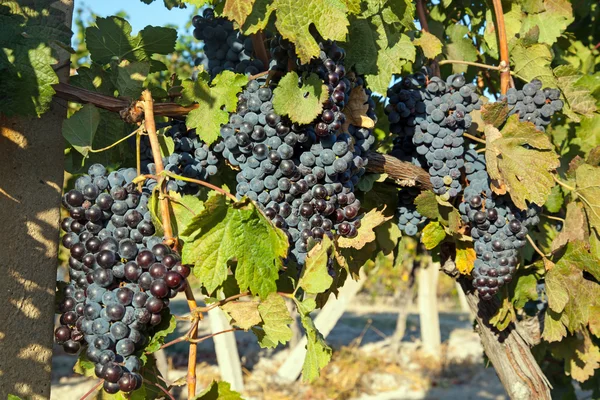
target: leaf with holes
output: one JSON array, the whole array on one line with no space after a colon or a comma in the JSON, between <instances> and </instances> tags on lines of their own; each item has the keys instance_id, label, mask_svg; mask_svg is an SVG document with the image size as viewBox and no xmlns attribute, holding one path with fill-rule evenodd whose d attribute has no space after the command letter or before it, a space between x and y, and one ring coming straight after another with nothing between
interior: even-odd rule
<instances>
[{"instance_id":1,"label":"leaf with holes","mask_svg":"<svg viewBox=\"0 0 600 400\"><path fill-rule=\"evenodd\" d=\"M278 114L288 116L294 122L302 124L307 124L313 121L323 110L323 103L328 97L328 89L319 78L316 74L310 74L307 78L300 81L296 72L293 71L286 74L280 81L277 87L273 92L273 108Z\"/></svg>"},{"instance_id":2,"label":"leaf with holes","mask_svg":"<svg viewBox=\"0 0 600 400\"><path fill-rule=\"evenodd\" d=\"M359 250L363 248L367 243L372 242L376 239L374 229L388 220L392 218L392 216L386 217L384 213L386 206L381 211L373 209L366 213L361 220L361 225L357 231L357 236L353 238L340 237L337 242L339 247L346 248L351 247Z\"/></svg>"}]
</instances>

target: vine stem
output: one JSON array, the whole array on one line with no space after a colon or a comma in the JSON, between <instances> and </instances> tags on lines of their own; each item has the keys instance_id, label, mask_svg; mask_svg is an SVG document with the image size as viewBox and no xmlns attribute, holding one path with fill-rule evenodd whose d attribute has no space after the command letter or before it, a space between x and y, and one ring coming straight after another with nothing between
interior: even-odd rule
<instances>
[{"instance_id":1,"label":"vine stem","mask_svg":"<svg viewBox=\"0 0 600 400\"><path fill-rule=\"evenodd\" d=\"M104 379L102 379L87 392L80 398L80 400L84 400L93 393L100 388L100 386L104 383Z\"/></svg>"},{"instance_id":2,"label":"vine stem","mask_svg":"<svg viewBox=\"0 0 600 400\"><path fill-rule=\"evenodd\" d=\"M144 124L148 133L157 175L160 175L164 169L155 123L152 96L149 90L145 90L142 94L145 119ZM188 399L194 399L196 390L196 378L197 346L190 343L188 359L188 372L187 376L188 392ZM161 216L165 237L169 240L173 238L173 233L170 216L169 208L169 198L161 195ZM197 308L197 304L190 286L186 284L185 294L190 310ZM197 327L191 331L190 337L195 339L197 332ZM164 181L161 187L161 192L165 190Z\"/></svg>"},{"instance_id":3,"label":"vine stem","mask_svg":"<svg viewBox=\"0 0 600 400\"><path fill-rule=\"evenodd\" d=\"M204 307L199 307L195 310L191 310L192 315L193 314L197 312L207 312L217 307L219 307L225 304L240 298L243 297L248 296L251 294L248 292L244 292L229 297L222 300L216 302L208 306Z\"/></svg>"},{"instance_id":4,"label":"vine stem","mask_svg":"<svg viewBox=\"0 0 600 400\"><path fill-rule=\"evenodd\" d=\"M498 36L500 55L500 65L503 69L500 74L501 88L501 94L505 95L509 87L511 76L509 68L510 63L505 23L501 0L492 0L496 22L496 28Z\"/></svg>"},{"instance_id":5,"label":"vine stem","mask_svg":"<svg viewBox=\"0 0 600 400\"><path fill-rule=\"evenodd\" d=\"M553 220L559 221L563 223L565 223L565 219L558 217L542 213L540 215L546 218Z\"/></svg>"},{"instance_id":6,"label":"vine stem","mask_svg":"<svg viewBox=\"0 0 600 400\"><path fill-rule=\"evenodd\" d=\"M242 330L241 328L233 328L229 329L214 333L207 335L197 339L190 339L188 340L190 343L197 344L216 336L222 334L235 331Z\"/></svg>"},{"instance_id":7,"label":"vine stem","mask_svg":"<svg viewBox=\"0 0 600 400\"><path fill-rule=\"evenodd\" d=\"M558 184L566 189L571 191L575 191L576 189L573 187L561 181L553 175L553 180Z\"/></svg>"},{"instance_id":8,"label":"vine stem","mask_svg":"<svg viewBox=\"0 0 600 400\"><path fill-rule=\"evenodd\" d=\"M161 175L170 177L175 179L197 184L209 188L218 192L226 196L232 200L232 201L237 202L238 200L234 195L223 189L204 181L186 177L179 175L173 173L169 171L163 171L160 174L157 167L157 175Z\"/></svg>"},{"instance_id":9,"label":"vine stem","mask_svg":"<svg viewBox=\"0 0 600 400\"><path fill-rule=\"evenodd\" d=\"M143 381L154 386L158 388L164 393L172 400L176 400L175 399L171 393L160 385L158 383L152 382L146 379L143 379Z\"/></svg>"},{"instance_id":10,"label":"vine stem","mask_svg":"<svg viewBox=\"0 0 600 400\"><path fill-rule=\"evenodd\" d=\"M439 65L452 64L460 64L478 67L486 69L496 70L498 71L502 71L506 69L506 67L494 66L482 63L465 61L459 60L441 60L443 61L439 61Z\"/></svg>"},{"instance_id":11,"label":"vine stem","mask_svg":"<svg viewBox=\"0 0 600 400\"><path fill-rule=\"evenodd\" d=\"M269 66L269 60L268 56L264 42L265 41L265 37L263 32L257 32L259 33L251 34L251 38L253 45L254 50L256 54L257 58L261 60L267 70Z\"/></svg>"},{"instance_id":12,"label":"vine stem","mask_svg":"<svg viewBox=\"0 0 600 400\"><path fill-rule=\"evenodd\" d=\"M539 248L535 243L529 234L527 234L526 237L529 242L532 246L535 251L544 259L548 258L547 257Z\"/></svg>"},{"instance_id":13,"label":"vine stem","mask_svg":"<svg viewBox=\"0 0 600 400\"><path fill-rule=\"evenodd\" d=\"M485 140L472 135L467 133L463 133L463 136L477 142L484 144L486 144L486 142Z\"/></svg>"},{"instance_id":14,"label":"vine stem","mask_svg":"<svg viewBox=\"0 0 600 400\"><path fill-rule=\"evenodd\" d=\"M110 145L103 148L97 149L89 149L89 152L94 153L96 153L108 150L114 147L133 136L134 135L138 134L142 129L143 131L143 126L140 126L140 127L126 136L113 143Z\"/></svg>"}]
</instances>

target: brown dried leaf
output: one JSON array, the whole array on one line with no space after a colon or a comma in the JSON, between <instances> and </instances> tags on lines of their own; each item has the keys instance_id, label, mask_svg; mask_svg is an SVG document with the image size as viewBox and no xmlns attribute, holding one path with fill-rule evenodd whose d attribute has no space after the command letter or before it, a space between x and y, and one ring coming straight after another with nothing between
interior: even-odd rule
<instances>
[{"instance_id":1,"label":"brown dried leaf","mask_svg":"<svg viewBox=\"0 0 600 400\"><path fill-rule=\"evenodd\" d=\"M370 129L374 128L375 122L366 114L369 107L367 103L369 98L362 86L356 86L350 93L348 103L342 111L347 119L342 128L342 132L347 132L350 124L360 127Z\"/></svg>"}]
</instances>

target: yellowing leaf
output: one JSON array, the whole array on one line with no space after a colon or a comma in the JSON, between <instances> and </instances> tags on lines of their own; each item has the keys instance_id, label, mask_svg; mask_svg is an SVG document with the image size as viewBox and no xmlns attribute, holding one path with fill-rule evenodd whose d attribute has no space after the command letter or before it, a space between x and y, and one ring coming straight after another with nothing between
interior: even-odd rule
<instances>
[{"instance_id":1,"label":"yellowing leaf","mask_svg":"<svg viewBox=\"0 0 600 400\"><path fill-rule=\"evenodd\" d=\"M552 144L547 136L537 131L532 123L526 122L519 122L518 116L514 115L509 118L501 133L490 125L486 126L486 162L488 171L491 178L505 184L515 205L521 209L527 209L527 201L543 206L554 184L553 176L551 172L560 165L558 155L554 152Z\"/></svg>"},{"instance_id":2,"label":"yellowing leaf","mask_svg":"<svg viewBox=\"0 0 600 400\"><path fill-rule=\"evenodd\" d=\"M333 243L328 237L324 237L322 241L316 244L310 251L306 259L302 274L298 283L298 286L303 288L308 293L316 294L323 292L329 288L333 281L332 277L329 275L327 266L329 261L332 256L333 248Z\"/></svg>"},{"instance_id":3,"label":"yellowing leaf","mask_svg":"<svg viewBox=\"0 0 600 400\"><path fill-rule=\"evenodd\" d=\"M327 98L329 94L327 88L316 74L310 74L308 78L302 80L301 86L299 86L299 78L296 72L293 71L286 74L280 81L273 94L273 106L275 111L281 115L287 115L294 122L305 124L312 122L321 112L323 108L323 103Z\"/></svg>"},{"instance_id":4,"label":"yellowing leaf","mask_svg":"<svg viewBox=\"0 0 600 400\"><path fill-rule=\"evenodd\" d=\"M442 225L438 222L431 222L424 227L421 238L421 242L424 244L426 249L430 250L436 247L446 236L445 230Z\"/></svg>"},{"instance_id":5,"label":"yellowing leaf","mask_svg":"<svg viewBox=\"0 0 600 400\"><path fill-rule=\"evenodd\" d=\"M428 32L423 31L420 38L414 40L414 44L421 47L426 58L432 59L441 53L442 49L442 43L437 37L432 34Z\"/></svg>"},{"instance_id":6,"label":"yellowing leaf","mask_svg":"<svg viewBox=\"0 0 600 400\"><path fill-rule=\"evenodd\" d=\"M554 73L557 79L557 85L560 89L566 101L563 111L567 116L577 122L581 121L580 115L591 118L594 117L594 114L597 109L596 105L596 101L590 92L589 88L577 84L584 75L578 70L570 66L560 66L554 69ZM592 145L595 143L587 143Z\"/></svg>"},{"instance_id":7,"label":"yellowing leaf","mask_svg":"<svg viewBox=\"0 0 600 400\"><path fill-rule=\"evenodd\" d=\"M548 45L538 43L528 46L520 40L510 52L511 62L514 72L525 80L530 81L536 78L541 80L545 86L556 87L556 81L551 66L553 58L551 51Z\"/></svg>"},{"instance_id":8,"label":"yellowing leaf","mask_svg":"<svg viewBox=\"0 0 600 400\"><path fill-rule=\"evenodd\" d=\"M587 164L583 164L576 169L576 191L580 199L584 206L589 222L590 226L600 232L600 167L594 167Z\"/></svg>"},{"instance_id":9,"label":"yellowing leaf","mask_svg":"<svg viewBox=\"0 0 600 400\"><path fill-rule=\"evenodd\" d=\"M221 307L232 319L231 323L246 331L250 329L252 326L260 324L262 320L258 309L259 301L236 301L227 303Z\"/></svg>"},{"instance_id":10,"label":"yellowing leaf","mask_svg":"<svg viewBox=\"0 0 600 400\"><path fill-rule=\"evenodd\" d=\"M551 251L555 251L565 245L570 241L585 241L587 234L587 222L581 205L576 202L572 202L567 205L567 211L564 225L562 230L552 243L551 247Z\"/></svg>"},{"instance_id":11,"label":"yellowing leaf","mask_svg":"<svg viewBox=\"0 0 600 400\"><path fill-rule=\"evenodd\" d=\"M471 244L466 242L458 241L456 244L456 254L455 263L457 268L461 274L466 275L470 274L473 268L476 257L476 253L474 249Z\"/></svg>"},{"instance_id":12,"label":"yellowing leaf","mask_svg":"<svg viewBox=\"0 0 600 400\"><path fill-rule=\"evenodd\" d=\"M352 247L358 250L362 249L367 243L372 242L376 239L374 229L388 220L392 218L392 216L387 217L384 215L385 207L381 210L373 209L366 213L361 220L361 225L358 229L357 237L351 238L340 237L337 242L339 247L346 248Z\"/></svg>"},{"instance_id":13,"label":"yellowing leaf","mask_svg":"<svg viewBox=\"0 0 600 400\"><path fill-rule=\"evenodd\" d=\"M366 114L369 108L368 103L367 104L369 97L362 86L356 86L350 93L348 103L342 111L346 117L346 120L342 128L343 132L347 132L350 124L360 127L371 129L375 127L375 122Z\"/></svg>"},{"instance_id":14,"label":"yellowing leaf","mask_svg":"<svg viewBox=\"0 0 600 400\"><path fill-rule=\"evenodd\" d=\"M517 318L515 312L513 305L507 297L504 297L502 304L499 308L496 314L490 319L489 323L496 328L501 331L505 330L509 325L513 321Z\"/></svg>"},{"instance_id":15,"label":"yellowing leaf","mask_svg":"<svg viewBox=\"0 0 600 400\"><path fill-rule=\"evenodd\" d=\"M247 17L252 12L253 6L256 0L227 0L224 6L223 11L223 16L233 21L237 22L240 26L244 25Z\"/></svg>"},{"instance_id":16,"label":"yellowing leaf","mask_svg":"<svg viewBox=\"0 0 600 400\"><path fill-rule=\"evenodd\" d=\"M551 350L553 357L564 360L565 368L565 372L574 379L580 382L584 382L593 375L600 366L600 349L593 342L587 333L582 334L584 335L570 337L554 345Z\"/></svg>"},{"instance_id":17,"label":"yellowing leaf","mask_svg":"<svg viewBox=\"0 0 600 400\"><path fill-rule=\"evenodd\" d=\"M495 102L489 102L482 106L481 112L481 116L484 122L498 128L505 122L509 112L507 100Z\"/></svg>"}]
</instances>

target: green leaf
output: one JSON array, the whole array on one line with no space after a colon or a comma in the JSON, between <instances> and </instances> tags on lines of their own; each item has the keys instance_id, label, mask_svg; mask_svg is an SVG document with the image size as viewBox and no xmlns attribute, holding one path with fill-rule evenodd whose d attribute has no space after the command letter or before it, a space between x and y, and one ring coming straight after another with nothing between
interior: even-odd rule
<instances>
[{"instance_id":1,"label":"green leaf","mask_svg":"<svg viewBox=\"0 0 600 400\"><path fill-rule=\"evenodd\" d=\"M512 40L518 36L521 29L523 16L520 5L515 3L505 5L511 9L504 8L504 17L506 34L508 43L511 43ZM484 38L488 53L494 58L499 58L498 49L498 40L493 10L490 8L485 12L486 20Z\"/></svg>"},{"instance_id":2,"label":"green leaf","mask_svg":"<svg viewBox=\"0 0 600 400\"><path fill-rule=\"evenodd\" d=\"M506 100L495 102L490 102L482 106L481 112L481 116L484 122L497 128L499 128L506 120L508 116L509 111L508 104Z\"/></svg>"},{"instance_id":3,"label":"green leaf","mask_svg":"<svg viewBox=\"0 0 600 400\"><path fill-rule=\"evenodd\" d=\"M415 7L412 1L408 0L395 0L393 1L387 1L381 11L381 16L382 14L385 23L390 25L399 24L408 30L416 30L414 22L415 16ZM384 3L377 1L382 5Z\"/></svg>"},{"instance_id":4,"label":"green leaf","mask_svg":"<svg viewBox=\"0 0 600 400\"><path fill-rule=\"evenodd\" d=\"M560 313L560 320L571 333L587 325L590 318L590 310L592 306L597 306L600 297L600 285L584 277L583 272L585 271L593 275L597 280L600 276L600 261L590 254L586 247L586 243L581 241L568 242L564 255L547 273L545 279L549 308L556 313Z\"/></svg>"},{"instance_id":5,"label":"green leaf","mask_svg":"<svg viewBox=\"0 0 600 400\"><path fill-rule=\"evenodd\" d=\"M9 394L8 395L7 400L22 400L21 398L15 395Z\"/></svg>"},{"instance_id":6,"label":"green leaf","mask_svg":"<svg viewBox=\"0 0 600 400\"><path fill-rule=\"evenodd\" d=\"M564 198L563 193L560 186L556 185L552 189L544 205L547 210L552 213L556 213L560 211L564 203Z\"/></svg>"},{"instance_id":7,"label":"green leaf","mask_svg":"<svg viewBox=\"0 0 600 400\"><path fill-rule=\"evenodd\" d=\"M278 272L283 266L282 258L287 257L288 241L284 233L278 229L247 199L228 205L224 196L219 194L212 197L204 204L205 210L193 217L182 235L189 237L182 249L182 261L187 264L195 264L194 272L210 295L227 279L229 261L237 260L235 276L241 291L250 289L252 293L264 298L270 293L276 291L276 282L279 276Z\"/></svg>"},{"instance_id":8,"label":"green leaf","mask_svg":"<svg viewBox=\"0 0 600 400\"><path fill-rule=\"evenodd\" d=\"M183 90L180 102L182 105L187 106L197 102L199 107L191 111L187 116L186 123L188 129L196 128L198 134L203 141L209 145L215 142L220 136L220 126L229 122L229 113L235 111L237 104L237 96L241 89L248 82L248 78L244 75L234 73L230 71L223 71L213 79L210 86L204 76L200 75L196 81L189 80L182 82Z\"/></svg>"},{"instance_id":9,"label":"green leaf","mask_svg":"<svg viewBox=\"0 0 600 400\"><path fill-rule=\"evenodd\" d=\"M284 344L291 340L293 333L289 326L293 321L284 299L276 293L272 293L258 305L258 311L263 322L260 330L253 329L259 340L259 345L263 348L275 348L279 343Z\"/></svg>"},{"instance_id":10,"label":"green leaf","mask_svg":"<svg viewBox=\"0 0 600 400\"><path fill-rule=\"evenodd\" d=\"M157 131L161 154L162 157L168 157L174 152L175 148L175 143L172 137L167 136L163 133L167 132L170 128L166 127L158 131Z\"/></svg>"},{"instance_id":11,"label":"green leaf","mask_svg":"<svg viewBox=\"0 0 600 400\"><path fill-rule=\"evenodd\" d=\"M230 384L227 382L222 381L218 382L214 380L208 387L194 398L196 400L243 400L240 394L232 390Z\"/></svg>"},{"instance_id":12,"label":"green leaf","mask_svg":"<svg viewBox=\"0 0 600 400\"><path fill-rule=\"evenodd\" d=\"M153 353L159 350L164 343L167 336L175 331L176 327L176 320L174 315L171 315L168 309L165 309L161 314L162 319L160 323L154 327L154 331L153 335L149 338L149 342L145 349L145 353Z\"/></svg>"},{"instance_id":13,"label":"green leaf","mask_svg":"<svg viewBox=\"0 0 600 400\"><path fill-rule=\"evenodd\" d=\"M140 96L143 89L143 85L150 70L150 64L146 62L134 62L122 65L117 68L117 73L116 86L119 92L120 96L136 99Z\"/></svg>"},{"instance_id":14,"label":"green leaf","mask_svg":"<svg viewBox=\"0 0 600 400\"><path fill-rule=\"evenodd\" d=\"M513 66L513 70L516 75L522 77L525 81L530 81L537 78L543 82L544 86L555 87L556 81L551 66L553 58L550 48L544 44L534 44L529 46L525 44L520 39L510 51L511 63Z\"/></svg>"},{"instance_id":15,"label":"green leaf","mask_svg":"<svg viewBox=\"0 0 600 400\"><path fill-rule=\"evenodd\" d=\"M375 241L376 238L374 229L393 217L392 216L386 217L384 213L386 206L381 210L373 209L366 213L361 220L361 225L357 231L357 235L353 238L340 237L337 242L339 247L352 247L358 250L362 249L366 244Z\"/></svg>"},{"instance_id":16,"label":"green leaf","mask_svg":"<svg viewBox=\"0 0 600 400\"><path fill-rule=\"evenodd\" d=\"M590 118L594 116L594 112L597 110L596 101L592 96L589 89L578 84L583 75L580 71L570 66L560 66L554 69L554 73L557 79L558 88L560 88L566 100L563 112L570 118L578 123L581 119L578 115L582 115Z\"/></svg>"},{"instance_id":17,"label":"green leaf","mask_svg":"<svg viewBox=\"0 0 600 400\"><path fill-rule=\"evenodd\" d=\"M519 209L527 209L527 201L543 206L554 184L553 176L551 172L560 165L559 156L553 151L554 147L547 136L537 131L534 125L528 122L519 122L518 115L513 115L508 120L501 133L490 125L486 126L486 160L488 172L491 178L499 181L505 184L514 203Z\"/></svg>"},{"instance_id":18,"label":"green leaf","mask_svg":"<svg viewBox=\"0 0 600 400\"><path fill-rule=\"evenodd\" d=\"M600 167L594 167L587 164L583 164L576 169L576 191L584 206L590 226L600 232Z\"/></svg>"},{"instance_id":19,"label":"green leaf","mask_svg":"<svg viewBox=\"0 0 600 400\"><path fill-rule=\"evenodd\" d=\"M0 5L0 69L2 78L0 80L0 113L7 116L20 115L40 116L48 110L53 96L55 92L52 86L59 82L58 77L54 71L52 66L58 62L49 44L49 38L53 39L52 44L65 48L69 47L71 32L65 23L66 14L57 8L50 6L49 2L37 3L4 0Z\"/></svg>"},{"instance_id":20,"label":"green leaf","mask_svg":"<svg viewBox=\"0 0 600 400\"><path fill-rule=\"evenodd\" d=\"M92 145L100 120L100 114L97 108L91 104L86 104L79 110L74 113L70 118L63 121L62 133L64 138L71 146L86 158L92 146Z\"/></svg>"},{"instance_id":21,"label":"green leaf","mask_svg":"<svg viewBox=\"0 0 600 400\"><path fill-rule=\"evenodd\" d=\"M416 55L416 48L408 36L404 34L398 35L388 32L383 25L383 23L379 17L374 17L373 22L375 22L377 39L371 45L378 49L377 58L377 74L370 73L366 77L369 89L379 93L385 93L391 81L393 74L401 72L405 64L414 62Z\"/></svg>"},{"instance_id":22,"label":"green leaf","mask_svg":"<svg viewBox=\"0 0 600 400\"><path fill-rule=\"evenodd\" d=\"M569 0L546 0L544 3L544 11L537 13L528 15L523 21L521 32L523 33L528 32L531 28L535 27L539 29L539 42L550 45L554 44L573 20L572 9L571 4Z\"/></svg>"},{"instance_id":23,"label":"green leaf","mask_svg":"<svg viewBox=\"0 0 600 400\"><path fill-rule=\"evenodd\" d=\"M436 247L446 237L446 233L442 225L439 222L434 221L430 222L424 227L421 238L421 242L424 244L426 249L430 250Z\"/></svg>"},{"instance_id":24,"label":"green leaf","mask_svg":"<svg viewBox=\"0 0 600 400\"><path fill-rule=\"evenodd\" d=\"M132 26L123 18L112 16L107 18L97 17L95 26L86 28L86 44L92 60L97 63L102 64L109 63L114 57L118 60L141 61L149 61L154 54L168 54L174 51L177 34L176 29L168 28L147 26L135 36L131 36Z\"/></svg>"},{"instance_id":25,"label":"green leaf","mask_svg":"<svg viewBox=\"0 0 600 400\"><path fill-rule=\"evenodd\" d=\"M310 251L308 255L299 281L298 286L302 288L308 293L315 294L323 292L329 288L333 281L332 277L329 275L327 265L332 256L333 250L333 243L328 237L324 237L322 241L316 244Z\"/></svg>"},{"instance_id":26,"label":"green leaf","mask_svg":"<svg viewBox=\"0 0 600 400\"><path fill-rule=\"evenodd\" d=\"M293 71L286 74L280 81L273 93L273 108L278 114L288 116L292 122L296 122L302 124L307 124L313 121L323 110L323 102L328 98L329 93L327 88L316 74L310 74L307 79L302 79L299 87L299 78L296 72Z\"/></svg>"},{"instance_id":27,"label":"green leaf","mask_svg":"<svg viewBox=\"0 0 600 400\"><path fill-rule=\"evenodd\" d=\"M456 24L446 28L446 32L448 36L448 39L446 43L444 53L448 59L473 62L477 60L479 53L475 47L472 40L464 36L470 31L466 25ZM468 65L458 64L452 64L453 73L464 73L468 70Z\"/></svg>"},{"instance_id":28,"label":"green leaf","mask_svg":"<svg viewBox=\"0 0 600 400\"><path fill-rule=\"evenodd\" d=\"M319 377L321 369L325 367L329 362L331 358L332 350L326 343L323 337L319 332L309 314L316 306L314 299L307 299L301 303L296 300L297 307L301 317L301 322L306 331L307 343L307 352L302 371L302 377L304 382L311 382Z\"/></svg>"},{"instance_id":29,"label":"green leaf","mask_svg":"<svg viewBox=\"0 0 600 400\"><path fill-rule=\"evenodd\" d=\"M442 44L440 40L435 36L428 32L423 31L420 38L414 40L414 45L421 47L422 50L425 57L431 59L435 58L437 55L441 54L442 48Z\"/></svg>"},{"instance_id":30,"label":"green leaf","mask_svg":"<svg viewBox=\"0 0 600 400\"><path fill-rule=\"evenodd\" d=\"M422 191L415 199L414 203L418 212L423 216L427 218L432 220L441 218L439 208L439 206L435 195L432 191L428 190L426 191Z\"/></svg>"},{"instance_id":31,"label":"green leaf","mask_svg":"<svg viewBox=\"0 0 600 400\"><path fill-rule=\"evenodd\" d=\"M376 39L375 33L376 27L370 23L368 19L358 19L352 18L350 23L347 41L343 45L347 53L345 60L345 64L346 68L354 67L357 73L362 74L376 74L378 71L377 67L378 49L375 45Z\"/></svg>"},{"instance_id":32,"label":"green leaf","mask_svg":"<svg viewBox=\"0 0 600 400\"><path fill-rule=\"evenodd\" d=\"M362 176L359 182L356 186L357 189L364 192L368 192L373 189L374 182L383 182L388 178L388 174L382 173L384 174L366 174Z\"/></svg>"},{"instance_id":33,"label":"green leaf","mask_svg":"<svg viewBox=\"0 0 600 400\"><path fill-rule=\"evenodd\" d=\"M243 330L248 331L252 327L261 323L262 320L258 310L259 301L236 301L227 303L220 307L232 318L231 324L237 326Z\"/></svg>"},{"instance_id":34,"label":"green leaf","mask_svg":"<svg viewBox=\"0 0 600 400\"><path fill-rule=\"evenodd\" d=\"M72 370L77 374L82 375L86 377L96 377L95 372L95 363L89 360L86 355L86 352L81 352L79 355L77 360Z\"/></svg>"},{"instance_id":35,"label":"green leaf","mask_svg":"<svg viewBox=\"0 0 600 400\"><path fill-rule=\"evenodd\" d=\"M238 23L238 25L243 26L247 18L250 14L252 12L253 6L256 0L227 0L224 6L223 11L223 16L229 19Z\"/></svg>"}]
</instances>

